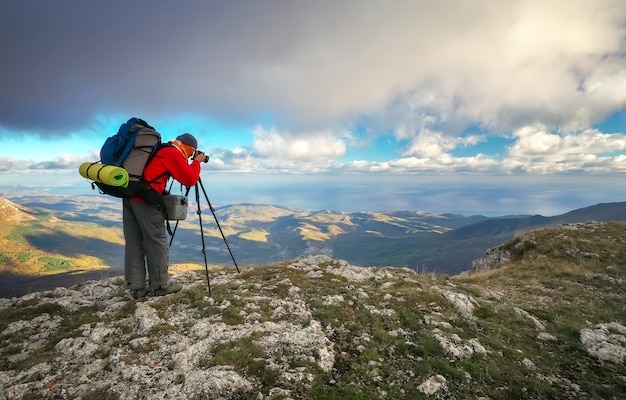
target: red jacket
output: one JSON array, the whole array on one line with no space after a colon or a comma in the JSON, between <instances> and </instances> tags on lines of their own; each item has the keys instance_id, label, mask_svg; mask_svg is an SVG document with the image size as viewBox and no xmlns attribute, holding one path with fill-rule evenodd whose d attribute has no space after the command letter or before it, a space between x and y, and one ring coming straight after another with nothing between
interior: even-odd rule
<instances>
[{"instance_id":1,"label":"red jacket","mask_svg":"<svg viewBox=\"0 0 626 400\"><path fill-rule=\"evenodd\" d=\"M156 152L153 158L144 169L143 176L146 181L150 183L150 186L159 193L163 193L166 187L167 180L172 177L186 187L193 186L198 182L201 169L199 161L192 161L190 165L188 161L180 150L173 146L164 146Z\"/></svg>"}]
</instances>

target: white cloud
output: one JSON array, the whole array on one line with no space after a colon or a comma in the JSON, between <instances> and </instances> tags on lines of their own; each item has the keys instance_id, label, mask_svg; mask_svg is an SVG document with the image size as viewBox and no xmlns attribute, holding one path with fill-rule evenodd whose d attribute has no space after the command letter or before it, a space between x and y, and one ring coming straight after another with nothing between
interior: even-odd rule
<instances>
[{"instance_id":1,"label":"white cloud","mask_svg":"<svg viewBox=\"0 0 626 400\"><path fill-rule=\"evenodd\" d=\"M31 169L43 170L64 169L75 169L77 172L79 167L83 162L94 162L94 159L88 159L67 154L62 154L50 161L44 161L34 162L28 167Z\"/></svg>"},{"instance_id":2,"label":"white cloud","mask_svg":"<svg viewBox=\"0 0 626 400\"><path fill-rule=\"evenodd\" d=\"M479 126L497 133L511 131L539 121L547 126L575 131L585 128L626 105L626 61L624 57L624 20L626 4L612 1L592 2L580 1L466 2L454 12L434 18L441 30L428 23L419 26L420 32L413 32L415 37L428 38L428 43L417 39L394 47L407 46L405 59L396 54L398 84L394 101L369 114L368 123L381 126L380 130L394 129L398 138L412 138L425 128L440 131L447 135L458 135L469 126ZM459 24L458 13L467 13ZM376 83L382 82L374 74Z\"/></svg>"},{"instance_id":3,"label":"white cloud","mask_svg":"<svg viewBox=\"0 0 626 400\"><path fill-rule=\"evenodd\" d=\"M12 157L0 157L0 172L8 172L23 171L27 169L30 164L30 162L23 160L19 160Z\"/></svg>"},{"instance_id":4,"label":"white cloud","mask_svg":"<svg viewBox=\"0 0 626 400\"><path fill-rule=\"evenodd\" d=\"M602 155L605 153L611 153L626 149L626 135L620 134L605 134L595 130L588 130L578 133L570 133L560 134L548 132L544 126L528 126L515 131L512 135L518 139L509 149L503 164L507 170L516 170L534 173L548 173L574 171L607 172L623 170L625 166L623 156Z\"/></svg>"},{"instance_id":5,"label":"white cloud","mask_svg":"<svg viewBox=\"0 0 626 400\"><path fill-rule=\"evenodd\" d=\"M273 154L270 156L260 156L254 151L244 148L238 148L232 151L221 149L214 152L211 156L207 170L215 170L254 174L260 175L277 173L290 174L300 174L323 173L327 172L331 170L342 169L341 164L332 158L313 157L291 158L284 158L277 154Z\"/></svg>"},{"instance_id":6,"label":"white cloud","mask_svg":"<svg viewBox=\"0 0 626 400\"><path fill-rule=\"evenodd\" d=\"M409 149L403 154L406 156L414 156L432 158L436 158L444 156L451 150L461 146L475 145L484 139L477 135L469 135L464 137L456 136L447 136L439 132L433 132L427 129L422 129L412 140Z\"/></svg>"},{"instance_id":7,"label":"white cloud","mask_svg":"<svg viewBox=\"0 0 626 400\"><path fill-rule=\"evenodd\" d=\"M0 157L0 172L9 173L32 173L33 170L37 170L37 173L42 173L55 170L67 170L75 172L78 176L78 167L84 162L93 162L98 159L96 154L91 154L87 157L79 157L67 154L62 154L49 160L16 159L12 157Z\"/></svg>"},{"instance_id":8,"label":"white cloud","mask_svg":"<svg viewBox=\"0 0 626 400\"><path fill-rule=\"evenodd\" d=\"M271 158L275 157L287 160L309 160L341 157L345 154L346 150L345 138L334 136L332 132L315 132L304 135L291 135L274 129L266 130L258 126L254 131L255 138L252 147L257 154L263 157Z\"/></svg>"}]
</instances>

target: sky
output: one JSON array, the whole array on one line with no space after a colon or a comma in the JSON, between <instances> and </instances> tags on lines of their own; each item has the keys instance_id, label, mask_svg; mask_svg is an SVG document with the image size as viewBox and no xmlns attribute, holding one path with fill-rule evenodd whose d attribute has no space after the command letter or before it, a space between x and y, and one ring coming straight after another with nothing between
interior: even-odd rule
<instances>
[{"instance_id":1,"label":"sky","mask_svg":"<svg viewBox=\"0 0 626 400\"><path fill-rule=\"evenodd\" d=\"M95 194L88 181L77 174L80 163L98 160L101 143L131 117L144 118L168 141L185 132L192 133L211 160L203 166L202 181L214 206L242 203L270 204L314 210L359 211L421 210L426 212L495 215L520 214L555 215L601 202L626 201L626 3L622 0L348 0L180 1L110 0L105 2L29 0L0 2L0 196L9 197L28 192L72 195Z\"/></svg>"}]
</instances>

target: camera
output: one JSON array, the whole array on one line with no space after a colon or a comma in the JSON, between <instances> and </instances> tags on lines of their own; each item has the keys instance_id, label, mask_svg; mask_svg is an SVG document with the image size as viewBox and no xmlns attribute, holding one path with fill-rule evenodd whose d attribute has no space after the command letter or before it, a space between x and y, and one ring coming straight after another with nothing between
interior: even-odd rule
<instances>
[{"instance_id":1,"label":"camera","mask_svg":"<svg viewBox=\"0 0 626 400\"><path fill-rule=\"evenodd\" d=\"M209 156L206 156L205 153L199 150L196 150L193 157L194 159L197 155L201 155L205 157L201 160L201 161L205 163L208 163L209 160Z\"/></svg>"}]
</instances>

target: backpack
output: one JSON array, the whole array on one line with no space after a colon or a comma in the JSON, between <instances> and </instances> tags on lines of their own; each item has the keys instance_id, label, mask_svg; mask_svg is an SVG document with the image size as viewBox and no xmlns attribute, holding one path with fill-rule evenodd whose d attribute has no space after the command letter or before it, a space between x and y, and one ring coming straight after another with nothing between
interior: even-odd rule
<instances>
[{"instance_id":1,"label":"backpack","mask_svg":"<svg viewBox=\"0 0 626 400\"><path fill-rule=\"evenodd\" d=\"M127 187L108 185L97 180L92 182L92 186L96 185L101 193L121 198L141 197L151 204L161 204L160 194L153 190L143 178L143 170L161 145L161 135L155 129L142 119L132 117L121 126L116 134L106 139L100 151L100 163L124 168L128 172L129 180Z\"/></svg>"}]
</instances>

